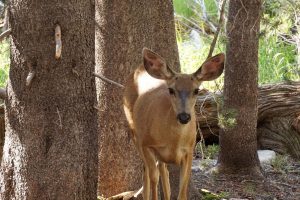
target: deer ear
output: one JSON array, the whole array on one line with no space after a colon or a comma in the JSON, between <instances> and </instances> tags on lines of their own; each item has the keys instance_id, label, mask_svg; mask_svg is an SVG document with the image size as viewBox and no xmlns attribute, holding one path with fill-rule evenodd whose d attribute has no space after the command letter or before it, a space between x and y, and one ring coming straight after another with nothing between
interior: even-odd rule
<instances>
[{"instance_id":1,"label":"deer ear","mask_svg":"<svg viewBox=\"0 0 300 200\"><path fill-rule=\"evenodd\" d=\"M175 74L167 65L165 61L161 56L154 52L149 49L145 48L144 48L142 53L143 55L143 60L144 66L149 75L150 75L155 78L164 80L171 79L174 75Z\"/></svg>"},{"instance_id":2,"label":"deer ear","mask_svg":"<svg viewBox=\"0 0 300 200\"><path fill-rule=\"evenodd\" d=\"M222 73L224 68L225 54L221 53L217 55L210 58L205 61L202 65L193 75L200 81L210 81L215 79L219 77Z\"/></svg>"}]
</instances>

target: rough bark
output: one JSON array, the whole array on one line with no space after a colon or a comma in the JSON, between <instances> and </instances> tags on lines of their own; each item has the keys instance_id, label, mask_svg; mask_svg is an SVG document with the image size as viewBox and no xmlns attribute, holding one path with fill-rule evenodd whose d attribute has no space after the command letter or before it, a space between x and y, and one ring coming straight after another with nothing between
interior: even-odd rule
<instances>
[{"instance_id":1,"label":"rough bark","mask_svg":"<svg viewBox=\"0 0 300 200\"><path fill-rule=\"evenodd\" d=\"M232 0L229 4L229 14L227 26L227 35L228 39L226 55L224 89L224 104L222 110L224 128L220 131L220 153L218 161L218 169L223 172L228 173L233 173L242 172L248 174L260 175L260 170L257 152L256 128L257 122L257 93L258 59L258 36L260 16L260 8L261 4L260 0L249 1L243 0ZM227 125L231 120L234 124Z\"/></svg>"},{"instance_id":2,"label":"rough bark","mask_svg":"<svg viewBox=\"0 0 300 200\"><path fill-rule=\"evenodd\" d=\"M172 68L179 71L179 58L176 40L172 1L170 0L165 1L155 0L129 1L103 0L98 0L96 4L96 64L97 67L96 72L114 80L120 83L124 83L129 73L135 69L142 61L142 48L147 47L163 56ZM129 136L129 130L122 109L122 95L115 86L105 83L100 80L97 84L99 102L100 128L101 129L99 158L101 163L99 169L100 174L98 192L106 196L114 195L125 191L138 189L142 184L142 173L143 166L138 154ZM177 190L179 183L171 181ZM172 192L177 195L176 191Z\"/></svg>"},{"instance_id":3,"label":"rough bark","mask_svg":"<svg viewBox=\"0 0 300 200\"><path fill-rule=\"evenodd\" d=\"M3 151L4 141L5 131L5 127L4 112L4 107L2 106L0 106L0 164L2 160Z\"/></svg>"},{"instance_id":4,"label":"rough bark","mask_svg":"<svg viewBox=\"0 0 300 200\"><path fill-rule=\"evenodd\" d=\"M69 0L61 2L57 1L11 0L9 10L11 31L11 64L7 90L5 113L6 127L4 150L0 171L0 200L22 199L26 200L47 199L96 199L97 185L97 151L98 147L97 126L97 112L93 107L96 102L96 95L95 82L93 77L95 53L94 48L94 8L93 1L81 1ZM54 29L57 24L61 25L63 42L62 59L55 60L55 40ZM26 79L30 72L35 75L30 85L26 86Z\"/></svg>"},{"instance_id":5,"label":"rough bark","mask_svg":"<svg viewBox=\"0 0 300 200\"><path fill-rule=\"evenodd\" d=\"M141 187L142 165L138 155L128 134L128 129L122 108L122 94L116 86L97 80L97 90L99 114L100 135L99 138L100 143L99 156L100 163L99 167L98 188L98 194L107 197L130 190L135 190ZM132 67L138 63L139 59L138 49L134 49L135 47L134 42L140 42L140 38L138 33L132 33L130 17L136 11L130 10L129 2L113 0L98 0L96 3L96 73L97 73L121 83L125 82L126 75L130 73ZM134 17L132 23L140 23ZM133 5L131 6L135 7L139 13L139 10Z\"/></svg>"}]
</instances>

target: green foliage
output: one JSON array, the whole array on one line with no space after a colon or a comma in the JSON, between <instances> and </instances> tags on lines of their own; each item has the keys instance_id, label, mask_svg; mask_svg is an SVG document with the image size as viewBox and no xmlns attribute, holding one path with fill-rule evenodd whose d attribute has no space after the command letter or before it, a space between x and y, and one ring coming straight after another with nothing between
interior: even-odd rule
<instances>
[{"instance_id":1,"label":"green foliage","mask_svg":"<svg viewBox=\"0 0 300 200\"><path fill-rule=\"evenodd\" d=\"M296 65L295 54L296 50L295 47L289 44L286 44L281 41L275 36L271 36L269 37L260 39L259 54L259 83L263 84L266 83L271 83L290 80L300 80L300 75Z\"/></svg>"},{"instance_id":2,"label":"green foliage","mask_svg":"<svg viewBox=\"0 0 300 200\"><path fill-rule=\"evenodd\" d=\"M200 44L201 48L200 48L191 41L189 39L189 32L185 32L181 25L177 23L176 26L176 34L179 53L180 60L181 64L181 71L185 73L192 73L196 71L202 64L206 59L207 58L212 38L201 38ZM214 89L214 90L222 88L223 84L223 76L220 76L222 77L214 81L203 82L203 87L207 88L208 89ZM215 46L214 55L219 53L224 52L225 46L225 44L219 40Z\"/></svg>"},{"instance_id":3,"label":"green foliage","mask_svg":"<svg viewBox=\"0 0 300 200\"><path fill-rule=\"evenodd\" d=\"M6 83L6 81L8 78L10 62L10 57L9 44L6 40L5 42L0 43L0 87L5 87Z\"/></svg>"},{"instance_id":4,"label":"green foliage","mask_svg":"<svg viewBox=\"0 0 300 200\"><path fill-rule=\"evenodd\" d=\"M211 145L206 146L205 150L204 148L204 153L206 157L206 158L211 159L216 158L218 153L219 153L220 149L219 145L216 145L215 144Z\"/></svg>"},{"instance_id":5,"label":"green foliage","mask_svg":"<svg viewBox=\"0 0 300 200\"><path fill-rule=\"evenodd\" d=\"M189 5L194 1L192 0L173 0L174 7L175 13L186 17L191 17L193 15L193 11L191 9Z\"/></svg>"},{"instance_id":6,"label":"green foliage","mask_svg":"<svg viewBox=\"0 0 300 200\"><path fill-rule=\"evenodd\" d=\"M233 109L228 109L225 111L223 110L222 112L218 114L218 118L219 120L218 125L223 129L229 129L235 127L237 124L236 118L237 114L237 111Z\"/></svg>"},{"instance_id":7,"label":"green foliage","mask_svg":"<svg viewBox=\"0 0 300 200\"><path fill-rule=\"evenodd\" d=\"M283 155L277 154L275 158L271 160L271 165L275 171L282 172L288 171L289 167L289 165L288 161L289 157L287 155Z\"/></svg>"},{"instance_id":8,"label":"green foliage","mask_svg":"<svg viewBox=\"0 0 300 200\"><path fill-rule=\"evenodd\" d=\"M208 16L212 21L217 22L218 20L218 8L215 1L211 0L204 0L207 11Z\"/></svg>"},{"instance_id":9,"label":"green foliage","mask_svg":"<svg viewBox=\"0 0 300 200\"><path fill-rule=\"evenodd\" d=\"M197 143L196 147L196 151L199 152L203 152L202 158L209 159L215 159L217 156L220 150L220 149L219 145L214 144L212 145L207 145L207 147L204 143L198 142L200 143ZM204 165L206 164L204 163L203 163Z\"/></svg>"},{"instance_id":10,"label":"green foliage","mask_svg":"<svg viewBox=\"0 0 300 200\"><path fill-rule=\"evenodd\" d=\"M258 78L259 84L273 83L292 80L295 81L300 80L300 66L297 65L297 49L293 38L297 27L295 27L295 15L300 12L300 1L294 0L265 0L263 3L263 12L261 22L261 27L259 45L259 65ZM177 30L178 45L179 49L182 71L186 73L193 73L204 61L206 59L213 36L200 33L204 30L202 26L205 22L201 18L201 7L196 5L187 0L188 1L180 1L181 8L187 6L189 10L193 12L193 14L186 15L182 12L176 14L185 16L182 18L178 18L176 26ZM217 24L218 16L217 8L215 1L205 0L205 4L209 20L214 24ZM225 51L226 41L225 33L222 31L215 49L214 54ZM223 84L223 79L219 78L216 83L212 82L204 82L204 87L211 90L219 89ZM192 30L197 30L200 37L200 47L196 45L190 36ZM234 121L233 118L225 118L224 115L224 125L234 125ZM181 22L179 21L185 18L189 18L190 21L194 21L186 28L179 27L189 22L187 21ZM298 25L298 32L300 29L300 25ZM175 12L177 4L175 4Z\"/></svg>"},{"instance_id":11,"label":"green foliage","mask_svg":"<svg viewBox=\"0 0 300 200\"><path fill-rule=\"evenodd\" d=\"M201 194L202 192L203 196L202 199L205 200L218 200L227 199L229 197L229 193L227 192L220 192L220 194L216 194L208 191L209 190L202 189Z\"/></svg>"}]
</instances>

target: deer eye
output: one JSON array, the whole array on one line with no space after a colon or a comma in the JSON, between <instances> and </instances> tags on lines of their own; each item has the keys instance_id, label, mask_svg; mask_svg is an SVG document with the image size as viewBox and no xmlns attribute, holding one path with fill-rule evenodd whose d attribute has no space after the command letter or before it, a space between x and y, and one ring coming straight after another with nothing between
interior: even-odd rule
<instances>
[{"instance_id":1,"label":"deer eye","mask_svg":"<svg viewBox=\"0 0 300 200\"><path fill-rule=\"evenodd\" d=\"M199 89L195 89L193 93L194 95L198 95L199 93Z\"/></svg>"},{"instance_id":2,"label":"deer eye","mask_svg":"<svg viewBox=\"0 0 300 200\"><path fill-rule=\"evenodd\" d=\"M171 95L175 95L175 90L171 88L168 88L170 96Z\"/></svg>"}]
</instances>

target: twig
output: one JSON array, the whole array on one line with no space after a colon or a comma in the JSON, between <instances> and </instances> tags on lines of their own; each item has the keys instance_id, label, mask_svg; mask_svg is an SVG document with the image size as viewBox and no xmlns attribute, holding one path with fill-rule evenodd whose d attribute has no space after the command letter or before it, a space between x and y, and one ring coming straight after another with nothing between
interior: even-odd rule
<instances>
[{"instance_id":1,"label":"twig","mask_svg":"<svg viewBox=\"0 0 300 200\"><path fill-rule=\"evenodd\" d=\"M11 29L9 29L1 33L0 38L0 42L5 38L11 34Z\"/></svg>"},{"instance_id":2,"label":"twig","mask_svg":"<svg viewBox=\"0 0 300 200\"><path fill-rule=\"evenodd\" d=\"M223 17L225 9L226 1L227 0L224 0L221 8L219 21L219 25L216 32L214 36L214 38L210 47L209 53L207 59L211 57L215 47L217 40L218 36L222 26L223 20L224 17Z\"/></svg>"},{"instance_id":3,"label":"twig","mask_svg":"<svg viewBox=\"0 0 300 200\"><path fill-rule=\"evenodd\" d=\"M297 188L297 186L292 185L285 183L281 182L271 181L271 183L278 185L278 184L281 185L286 186L292 188Z\"/></svg>"},{"instance_id":4,"label":"twig","mask_svg":"<svg viewBox=\"0 0 300 200\"><path fill-rule=\"evenodd\" d=\"M107 200L118 200L120 199L125 200L134 199L138 197L142 192L143 191L143 187L141 187L141 188L135 191L130 191L124 192L114 196L107 198Z\"/></svg>"},{"instance_id":5,"label":"twig","mask_svg":"<svg viewBox=\"0 0 300 200\"><path fill-rule=\"evenodd\" d=\"M59 25L56 25L55 32L56 49L55 58L57 59L61 58L62 48L61 33L61 29Z\"/></svg>"},{"instance_id":6,"label":"twig","mask_svg":"<svg viewBox=\"0 0 300 200\"><path fill-rule=\"evenodd\" d=\"M112 84L117 86L121 88L125 88L123 85L109 79L99 74L95 73L93 73L94 76L99 78L104 81Z\"/></svg>"},{"instance_id":7,"label":"twig","mask_svg":"<svg viewBox=\"0 0 300 200\"><path fill-rule=\"evenodd\" d=\"M215 198L218 199L221 197L219 195L206 189L203 189L203 188L199 191L203 194L209 194Z\"/></svg>"},{"instance_id":8,"label":"twig","mask_svg":"<svg viewBox=\"0 0 300 200\"><path fill-rule=\"evenodd\" d=\"M6 90L4 88L0 88L0 99L3 99L4 100L7 96Z\"/></svg>"}]
</instances>

